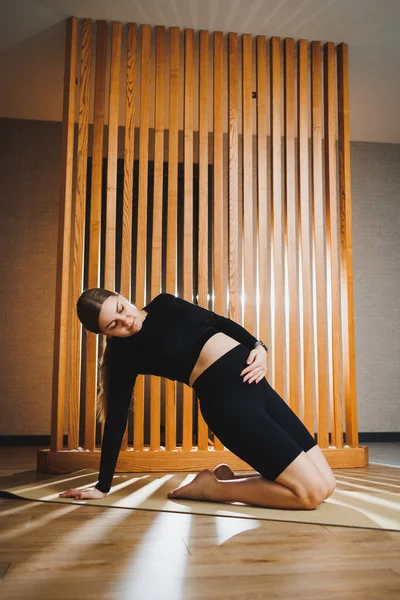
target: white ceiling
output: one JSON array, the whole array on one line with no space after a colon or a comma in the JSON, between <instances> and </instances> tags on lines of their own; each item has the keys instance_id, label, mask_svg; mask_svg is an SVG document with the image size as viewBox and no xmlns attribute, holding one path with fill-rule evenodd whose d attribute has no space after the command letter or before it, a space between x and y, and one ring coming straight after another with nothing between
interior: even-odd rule
<instances>
[{"instance_id":1,"label":"white ceiling","mask_svg":"<svg viewBox=\"0 0 400 600\"><path fill-rule=\"evenodd\" d=\"M54 85L62 83L61 76L55 76L58 68L62 74L65 19L69 16L144 24L187 27L206 30L271 35L324 41L345 42L349 45L350 67L351 139L400 143L400 120L398 116L400 101L400 0L0 0L0 72L2 91L0 99L0 117L61 120L60 90L54 88L52 95L57 101L57 109L44 111L39 91L35 91L35 82L40 82L46 61L46 86L50 85L49 76L54 75ZM26 85L30 86L22 104L17 80L23 77ZM32 107L25 106L27 96Z\"/></svg>"},{"instance_id":2,"label":"white ceiling","mask_svg":"<svg viewBox=\"0 0 400 600\"><path fill-rule=\"evenodd\" d=\"M48 28L71 15L81 18L104 19L112 21L131 22L187 27L198 29L229 31L310 39L328 40L336 42L345 41L351 45L383 47L400 53L400 0L112 0L2 0L0 4L1 31L0 42L2 47L17 43Z\"/></svg>"}]
</instances>

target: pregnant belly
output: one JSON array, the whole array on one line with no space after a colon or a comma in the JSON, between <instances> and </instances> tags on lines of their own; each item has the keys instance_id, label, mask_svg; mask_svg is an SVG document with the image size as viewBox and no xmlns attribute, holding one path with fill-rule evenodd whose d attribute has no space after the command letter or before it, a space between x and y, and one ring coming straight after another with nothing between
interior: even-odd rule
<instances>
[{"instance_id":1,"label":"pregnant belly","mask_svg":"<svg viewBox=\"0 0 400 600\"><path fill-rule=\"evenodd\" d=\"M229 336L221 332L219 332L209 338L203 347L192 371L189 378L189 386L193 386L193 384L200 374L223 355L240 343Z\"/></svg>"}]
</instances>

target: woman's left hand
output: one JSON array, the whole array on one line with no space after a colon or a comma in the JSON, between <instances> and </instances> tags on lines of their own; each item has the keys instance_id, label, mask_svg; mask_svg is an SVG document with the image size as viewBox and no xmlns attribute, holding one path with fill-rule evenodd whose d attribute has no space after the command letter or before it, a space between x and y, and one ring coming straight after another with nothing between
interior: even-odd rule
<instances>
[{"instance_id":1,"label":"woman's left hand","mask_svg":"<svg viewBox=\"0 0 400 600\"><path fill-rule=\"evenodd\" d=\"M257 383L263 379L267 371L267 352L262 346L258 346L254 349L252 349L246 362L251 364L243 370L240 375L245 375L243 382L253 383L251 382L255 381Z\"/></svg>"}]
</instances>

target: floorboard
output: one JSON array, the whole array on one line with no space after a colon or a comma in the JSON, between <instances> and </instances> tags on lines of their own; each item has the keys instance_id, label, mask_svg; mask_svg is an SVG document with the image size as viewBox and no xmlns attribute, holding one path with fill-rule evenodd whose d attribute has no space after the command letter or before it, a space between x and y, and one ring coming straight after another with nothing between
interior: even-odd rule
<instances>
[{"instance_id":1,"label":"floorboard","mask_svg":"<svg viewBox=\"0 0 400 600\"><path fill-rule=\"evenodd\" d=\"M0 499L0 595L3 600L72 600L124 600L130 598L147 600L280 599L288 600L303 597L308 600L350 599L355 600L397 600L400 596L400 532L307 524L148 511L119 510L78 505L60 505L20 500ZM367 487L377 494L384 489L400 494L400 471L396 467L399 445L392 444L386 449L380 444L375 457L372 444L370 448L370 465L364 469L335 469L339 489L352 489L357 486ZM15 484L46 479L45 475L36 473L36 447L1 447L0 452L0 480Z\"/></svg>"}]
</instances>

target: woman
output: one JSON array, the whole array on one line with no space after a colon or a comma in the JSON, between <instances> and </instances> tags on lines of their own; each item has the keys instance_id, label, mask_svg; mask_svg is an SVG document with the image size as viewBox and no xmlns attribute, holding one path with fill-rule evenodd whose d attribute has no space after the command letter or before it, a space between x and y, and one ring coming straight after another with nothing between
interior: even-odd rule
<instances>
[{"instance_id":1,"label":"woman","mask_svg":"<svg viewBox=\"0 0 400 600\"><path fill-rule=\"evenodd\" d=\"M68 490L59 496L79 499L103 498L110 489L131 403L134 383L138 374L152 374L183 382L195 389L203 417L213 432L226 447L254 468L256 472L246 476L236 476L228 465L220 465L212 472L206 469L199 473L192 482L169 493L167 497L222 502L240 502L257 506L292 509L314 509L333 493L336 484L334 475L313 437L286 403L271 387L265 378L267 347L234 321L167 293L161 293L141 310L117 293L99 288L84 291L77 303L78 318L89 332L106 334L107 342L101 365L101 388L97 408L98 418L105 421L98 482L94 488Z\"/></svg>"}]
</instances>

